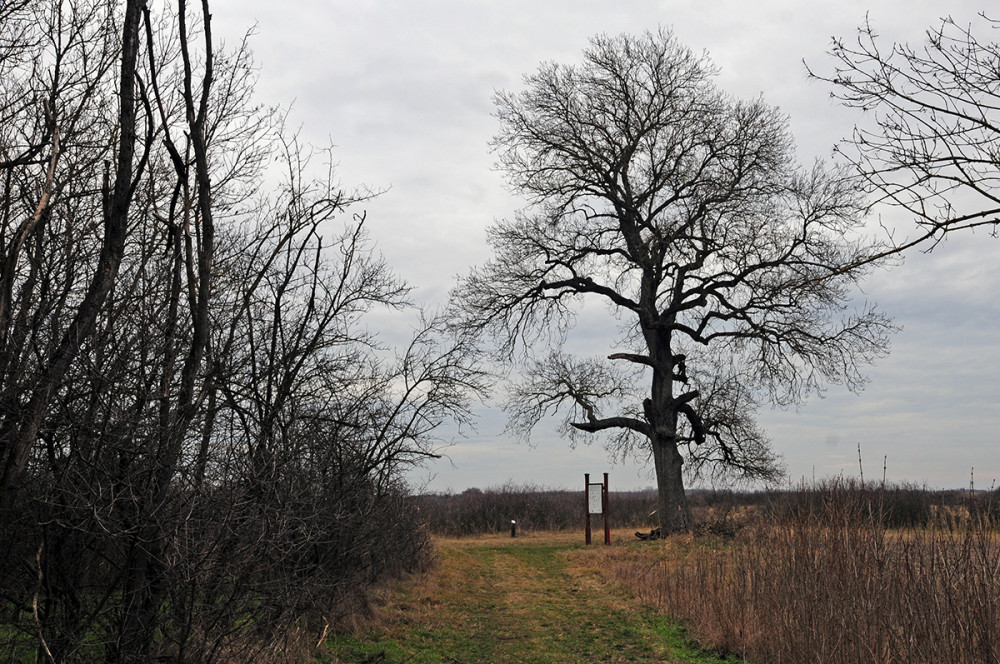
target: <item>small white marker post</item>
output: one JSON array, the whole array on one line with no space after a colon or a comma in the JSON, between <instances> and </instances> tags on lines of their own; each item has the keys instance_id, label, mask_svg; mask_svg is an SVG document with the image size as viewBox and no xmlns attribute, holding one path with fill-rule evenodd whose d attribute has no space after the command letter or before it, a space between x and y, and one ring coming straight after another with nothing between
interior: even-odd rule
<instances>
[{"instance_id":1,"label":"small white marker post","mask_svg":"<svg viewBox=\"0 0 1000 664\"><path fill-rule=\"evenodd\" d=\"M605 545L610 545L610 535L608 505L608 473L603 473L603 483L590 483L590 473L586 473L585 479L586 523L586 545L592 544L591 514L602 514L604 523L604 540Z\"/></svg>"}]
</instances>

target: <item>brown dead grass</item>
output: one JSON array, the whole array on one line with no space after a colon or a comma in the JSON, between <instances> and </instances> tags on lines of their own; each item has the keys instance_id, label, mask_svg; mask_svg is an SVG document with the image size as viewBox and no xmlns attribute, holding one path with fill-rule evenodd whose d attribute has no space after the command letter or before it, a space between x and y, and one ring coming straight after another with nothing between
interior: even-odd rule
<instances>
[{"instance_id":1,"label":"brown dead grass","mask_svg":"<svg viewBox=\"0 0 1000 664\"><path fill-rule=\"evenodd\" d=\"M700 641L754 661L778 663L818 662L844 664L921 662L931 664L996 664L1000 655L1000 533L987 521L966 518L960 526L888 530L864 514L826 514L810 520L775 525L759 521L740 530L733 538L680 536L659 542L635 543L590 559L630 589L647 604L682 620Z\"/></svg>"}]
</instances>

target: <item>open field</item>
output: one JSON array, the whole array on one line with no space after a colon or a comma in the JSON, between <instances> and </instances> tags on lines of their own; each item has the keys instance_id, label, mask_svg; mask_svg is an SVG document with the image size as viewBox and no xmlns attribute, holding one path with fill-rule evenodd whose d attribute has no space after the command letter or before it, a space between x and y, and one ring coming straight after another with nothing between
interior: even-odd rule
<instances>
[{"instance_id":1,"label":"open field","mask_svg":"<svg viewBox=\"0 0 1000 664\"><path fill-rule=\"evenodd\" d=\"M494 536L472 539L436 539L439 563L433 572L402 583L382 593L376 618L349 634L335 636L328 641L324 661L348 663L457 662L499 662L570 663L659 662L703 664L743 661L722 659L690 646L681 627L653 610L644 607L599 569L603 546L584 547L582 533L539 533L513 539ZM620 550L633 537L631 532L615 532L613 550Z\"/></svg>"},{"instance_id":2,"label":"open field","mask_svg":"<svg viewBox=\"0 0 1000 664\"><path fill-rule=\"evenodd\" d=\"M532 530L512 541L499 515L514 515L531 501L530 492L500 491L494 496L460 496L458 505L487 505L492 519L481 519L468 508L456 523L483 523L487 533L467 538L436 537L436 570L383 592L375 617L352 634L334 637L325 653L332 662L720 662L859 664L921 663L990 664L1000 663L1000 537L996 496L838 482L771 495L700 496L696 532L656 541L637 541L630 528L613 531L612 546L583 546L582 527L551 532Z\"/></svg>"},{"instance_id":3,"label":"open field","mask_svg":"<svg viewBox=\"0 0 1000 664\"><path fill-rule=\"evenodd\" d=\"M770 664L821 662L825 664L907 663L944 664L996 664L1000 659L1000 535L995 522L966 513L950 524L887 529L874 514L852 512L858 506L833 500L826 511L803 520L780 521L750 520L728 536L679 536L651 545L604 552L599 566L628 587L642 603L682 622L700 643Z\"/></svg>"}]
</instances>

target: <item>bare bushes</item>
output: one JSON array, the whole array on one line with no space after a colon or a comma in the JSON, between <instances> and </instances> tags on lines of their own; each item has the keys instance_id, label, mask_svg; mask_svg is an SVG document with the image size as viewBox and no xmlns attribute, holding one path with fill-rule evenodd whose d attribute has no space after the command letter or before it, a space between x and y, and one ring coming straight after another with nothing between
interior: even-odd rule
<instances>
[{"instance_id":1,"label":"bare bushes","mask_svg":"<svg viewBox=\"0 0 1000 664\"><path fill-rule=\"evenodd\" d=\"M585 517L584 491L572 491L545 489L530 485L507 484L483 490L469 489L460 494L426 495L418 497L421 518L434 533L450 536L462 536L508 532L514 519L520 532L583 529ZM655 521L656 495L654 490L628 492L611 492L609 498L609 510L612 527L647 528Z\"/></svg>"},{"instance_id":2,"label":"bare bushes","mask_svg":"<svg viewBox=\"0 0 1000 664\"><path fill-rule=\"evenodd\" d=\"M818 515L847 510L857 511L881 525L888 528L925 527L936 521L945 524L949 518L954 518L958 507L967 508L970 504L965 493L952 491L931 491L913 484L879 485L845 481L811 486L801 486L793 490L772 492L756 497L769 521L794 522L814 518Z\"/></svg>"},{"instance_id":3,"label":"bare bushes","mask_svg":"<svg viewBox=\"0 0 1000 664\"><path fill-rule=\"evenodd\" d=\"M0 359L0 661L124 662L301 661L302 630L321 627L362 608L369 585L425 563L428 544L401 483L404 468L434 454L436 428L445 420L465 417L468 394L480 385L468 342L447 335L408 301L409 289L383 261L366 234L362 194L341 189L325 152L312 152L283 130L281 116L253 102L254 67L245 45L224 53L213 38L209 3L85 0L74 4L47 0L0 7ZM397 349L383 346L375 331L390 321L415 330L410 342Z\"/></svg>"},{"instance_id":4,"label":"bare bushes","mask_svg":"<svg viewBox=\"0 0 1000 664\"><path fill-rule=\"evenodd\" d=\"M356 487L343 486L337 491L305 490L272 502L261 502L239 487L215 490L210 500L200 500L181 533L176 534L166 552L164 576L170 578L161 623L160 654L181 662L293 660L300 656L289 644L303 629L311 634L368 611L368 590L385 579L421 569L429 560L429 538L414 526L413 507L401 486L378 488L355 476Z\"/></svg>"},{"instance_id":5,"label":"bare bushes","mask_svg":"<svg viewBox=\"0 0 1000 664\"><path fill-rule=\"evenodd\" d=\"M686 623L700 640L752 660L770 663L816 661L831 663L897 662L958 663L997 662L1000 655L1000 536L996 522L984 515L989 502L978 495L965 506L951 506L925 526L890 528L877 500L878 490L856 485L837 484L796 496L788 495L773 508L789 517L780 520L758 519L734 539L690 538L666 542L657 561L635 559L617 566L616 575L637 587L642 598Z\"/></svg>"}]
</instances>

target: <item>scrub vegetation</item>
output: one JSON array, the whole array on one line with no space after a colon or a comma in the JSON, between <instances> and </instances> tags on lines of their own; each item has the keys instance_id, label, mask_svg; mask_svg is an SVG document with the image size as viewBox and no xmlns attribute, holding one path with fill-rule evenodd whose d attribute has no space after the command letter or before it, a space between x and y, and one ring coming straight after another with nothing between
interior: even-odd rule
<instances>
[{"instance_id":1,"label":"scrub vegetation","mask_svg":"<svg viewBox=\"0 0 1000 664\"><path fill-rule=\"evenodd\" d=\"M555 490L509 483L501 486L484 489L470 489L458 494L435 494L418 496L416 500L422 520L433 533L451 537L510 532L513 521L517 533L579 531L584 507L583 491ZM656 491L651 489L643 491L626 491L610 492L609 509L612 521L620 528L648 529L655 520ZM595 519L592 525L595 530L603 529L603 522Z\"/></svg>"}]
</instances>

